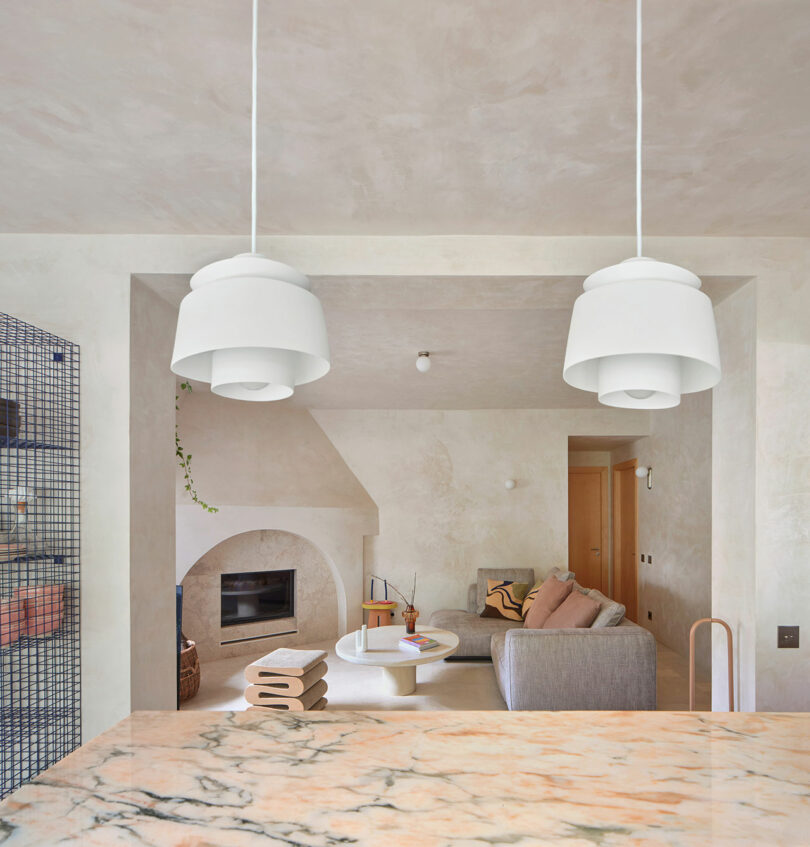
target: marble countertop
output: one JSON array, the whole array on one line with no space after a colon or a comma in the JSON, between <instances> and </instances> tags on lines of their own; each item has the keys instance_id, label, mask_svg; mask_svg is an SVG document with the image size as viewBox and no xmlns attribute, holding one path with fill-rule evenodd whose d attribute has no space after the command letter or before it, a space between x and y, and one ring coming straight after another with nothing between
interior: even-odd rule
<instances>
[{"instance_id":1,"label":"marble countertop","mask_svg":"<svg viewBox=\"0 0 810 847\"><path fill-rule=\"evenodd\" d=\"M257 845L390 845L394 847L561 844L566 847L628 845L810 845L810 718L809 714L462 712L281 712L137 712L65 759L0 803L0 845L171 845L175 847L253 847Z\"/></svg>"}]
</instances>

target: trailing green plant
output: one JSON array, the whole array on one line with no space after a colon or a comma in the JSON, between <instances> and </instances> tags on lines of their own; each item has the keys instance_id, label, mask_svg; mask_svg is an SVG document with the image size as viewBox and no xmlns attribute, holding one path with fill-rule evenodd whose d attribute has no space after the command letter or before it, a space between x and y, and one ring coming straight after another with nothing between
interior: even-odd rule
<instances>
[{"instance_id":1,"label":"trailing green plant","mask_svg":"<svg viewBox=\"0 0 810 847\"><path fill-rule=\"evenodd\" d=\"M192 454L186 453L181 442L178 423L176 421L175 426L175 434L176 454L178 463L184 474L184 487L193 502L197 503L202 509L210 513L215 513L219 511L217 507L211 506L199 498L193 480L191 470L191 464ZM182 382L179 389L191 393L193 389L189 382ZM176 397L176 411L179 411L179 393Z\"/></svg>"}]
</instances>

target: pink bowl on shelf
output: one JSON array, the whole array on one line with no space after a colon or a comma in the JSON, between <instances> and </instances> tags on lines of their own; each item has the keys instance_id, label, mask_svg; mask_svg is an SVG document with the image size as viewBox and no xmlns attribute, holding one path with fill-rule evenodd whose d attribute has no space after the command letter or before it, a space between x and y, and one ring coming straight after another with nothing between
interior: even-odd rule
<instances>
[{"instance_id":1,"label":"pink bowl on shelf","mask_svg":"<svg viewBox=\"0 0 810 847\"><path fill-rule=\"evenodd\" d=\"M20 587L14 590L15 598L24 603L25 621L21 625L20 634L32 637L39 637L47 635L59 628L63 617L64 609L64 584L45 585Z\"/></svg>"},{"instance_id":2,"label":"pink bowl on shelf","mask_svg":"<svg viewBox=\"0 0 810 847\"><path fill-rule=\"evenodd\" d=\"M4 647L16 642L19 638L24 627L25 615L25 611L24 602L17 598L0 601L0 647Z\"/></svg>"},{"instance_id":3,"label":"pink bowl on shelf","mask_svg":"<svg viewBox=\"0 0 810 847\"><path fill-rule=\"evenodd\" d=\"M27 617L20 634L30 637L40 637L48 635L58 629L61 624L62 617L61 612L51 614L32 616Z\"/></svg>"},{"instance_id":4,"label":"pink bowl on shelf","mask_svg":"<svg viewBox=\"0 0 810 847\"><path fill-rule=\"evenodd\" d=\"M14 596L25 601L26 615L30 617L56 613L61 614L63 608L64 584L51 584L53 585L25 586L14 589Z\"/></svg>"}]
</instances>

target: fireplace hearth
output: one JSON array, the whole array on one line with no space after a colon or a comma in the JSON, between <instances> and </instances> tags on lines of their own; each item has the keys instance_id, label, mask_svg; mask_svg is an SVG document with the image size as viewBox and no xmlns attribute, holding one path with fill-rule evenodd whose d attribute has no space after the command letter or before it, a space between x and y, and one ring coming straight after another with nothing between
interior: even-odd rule
<instances>
[{"instance_id":1,"label":"fireplace hearth","mask_svg":"<svg viewBox=\"0 0 810 847\"><path fill-rule=\"evenodd\" d=\"M272 571L229 573L221 573L221 623L223 627L282 618L293 617L295 613L294 602L295 570L276 570Z\"/></svg>"}]
</instances>

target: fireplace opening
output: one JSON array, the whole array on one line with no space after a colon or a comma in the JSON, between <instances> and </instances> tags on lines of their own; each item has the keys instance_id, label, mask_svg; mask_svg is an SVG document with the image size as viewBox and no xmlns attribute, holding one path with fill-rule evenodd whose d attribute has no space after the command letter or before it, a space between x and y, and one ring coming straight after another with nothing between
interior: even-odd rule
<instances>
[{"instance_id":1,"label":"fireplace opening","mask_svg":"<svg viewBox=\"0 0 810 847\"><path fill-rule=\"evenodd\" d=\"M294 617L294 570L279 570L275 571L249 572L221 574L221 627L289 617Z\"/></svg>"}]
</instances>

